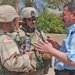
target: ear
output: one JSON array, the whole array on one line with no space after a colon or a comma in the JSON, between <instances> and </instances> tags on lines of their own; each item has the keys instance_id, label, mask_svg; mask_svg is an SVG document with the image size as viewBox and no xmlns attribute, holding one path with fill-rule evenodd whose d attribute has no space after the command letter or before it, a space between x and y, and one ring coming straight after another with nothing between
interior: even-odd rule
<instances>
[{"instance_id":1,"label":"ear","mask_svg":"<svg viewBox=\"0 0 75 75\"><path fill-rule=\"evenodd\" d=\"M24 23L24 18L22 20Z\"/></svg>"}]
</instances>

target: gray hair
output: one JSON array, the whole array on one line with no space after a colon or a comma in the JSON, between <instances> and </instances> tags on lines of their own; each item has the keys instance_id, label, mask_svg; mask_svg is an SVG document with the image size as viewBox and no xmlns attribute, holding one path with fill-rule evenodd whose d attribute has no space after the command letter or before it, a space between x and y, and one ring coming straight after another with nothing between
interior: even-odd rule
<instances>
[{"instance_id":1,"label":"gray hair","mask_svg":"<svg viewBox=\"0 0 75 75\"><path fill-rule=\"evenodd\" d=\"M64 8L65 7L67 6L69 11L71 12L75 11L75 2L70 2L72 3L65 4Z\"/></svg>"}]
</instances>

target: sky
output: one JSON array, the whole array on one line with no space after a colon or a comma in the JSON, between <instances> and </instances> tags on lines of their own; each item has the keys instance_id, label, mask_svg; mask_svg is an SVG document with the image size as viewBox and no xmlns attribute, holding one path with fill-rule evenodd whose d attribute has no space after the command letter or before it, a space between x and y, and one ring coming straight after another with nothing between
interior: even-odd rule
<instances>
[{"instance_id":1,"label":"sky","mask_svg":"<svg viewBox=\"0 0 75 75\"><path fill-rule=\"evenodd\" d=\"M24 6L25 7L23 3L21 1L23 0L19 0L19 7L21 10Z\"/></svg>"},{"instance_id":2,"label":"sky","mask_svg":"<svg viewBox=\"0 0 75 75\"><path fill-rule=\"evenodd\" d=\"M46 5L47 4L42 1L44 0L33 0L36 2L36 6L39 8L41 8L42 7L40 3L42 3L42 5ZM25 6L21 1L23 0L19 0L19 6L21 10L24 6L25 8Z\"/></svg>"}]
</instances>

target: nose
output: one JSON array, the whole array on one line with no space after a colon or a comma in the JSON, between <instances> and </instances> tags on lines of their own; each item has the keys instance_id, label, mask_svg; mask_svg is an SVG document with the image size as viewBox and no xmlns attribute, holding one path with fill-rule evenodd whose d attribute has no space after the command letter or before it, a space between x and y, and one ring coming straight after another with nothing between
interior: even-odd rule
<instances>
[{"instance_id":1,"label":"nose","mask_svg":"<svg viewBox=\"0 0 75 75\"><path fill-rule=\"evenodd\" d=\"M35 20L32 21L34 25L36 22Z\"/></svg>"}]
</instances>

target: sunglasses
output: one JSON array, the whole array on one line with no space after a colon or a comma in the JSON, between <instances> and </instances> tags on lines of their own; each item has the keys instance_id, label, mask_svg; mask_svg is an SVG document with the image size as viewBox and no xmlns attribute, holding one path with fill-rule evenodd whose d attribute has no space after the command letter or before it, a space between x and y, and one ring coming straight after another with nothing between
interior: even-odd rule
<instances>
[{"instance_id":1,"label":"sunglasses","mask_svg":"<svg viewBox=\"0 0 75 75\"><path fill-rule=\"evenodd\" d=\"M36 18L28 18L28 21L36 21L38 19Z\"/></svg>"}]
</instances>

